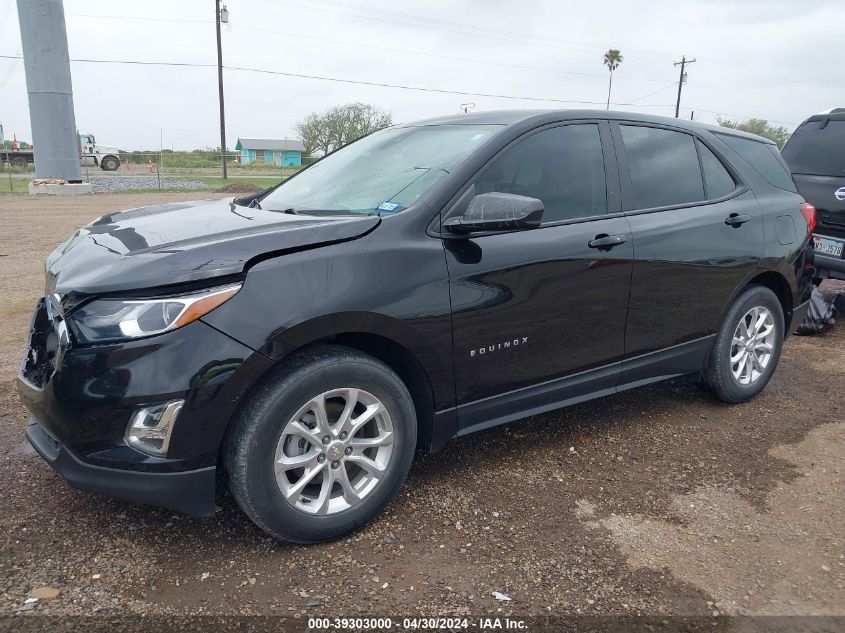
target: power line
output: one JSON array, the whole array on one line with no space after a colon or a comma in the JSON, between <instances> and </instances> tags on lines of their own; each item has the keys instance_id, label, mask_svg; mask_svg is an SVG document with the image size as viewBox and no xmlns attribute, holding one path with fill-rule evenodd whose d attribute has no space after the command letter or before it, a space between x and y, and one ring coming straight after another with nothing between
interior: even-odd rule
<instances>
[{"instance_id":1,"label":"power line","mask_svg":"<svg viewBox=\"0 0 845 633\"><path fill-rule=\"evenodd\" d=\"M439 59L523 70L528 70L573 76L596 77L604 78L605 75L598 73L590 73L515 64L510 64L470 58L450 56L446 55L360 43L285 32L258 27L238 25L238 28L256 32L269 33L287 37L297 38L336 44L355 46L388 52L415 55ZM664 79L633 77L622 78L629 81L664 82Z\"/></svg>"},{"instance_id":2,"label":"power line","mask_svg":"<svg viewBox=\"0 0 845 633\"><path fill-rule=\"evenodd\" d=\"M4 88L11 78L21 58L19 57L18 59L14 59L10 65L7 71L2 80L0 80L0 89Z\"/></svg>"},{"instance_id":3,"label":"power line","mask_svg":"<svg viewBox=\"0 0 845 633\"><path fill-rule=\"evenodd\" d=\"M494 40L520 44L526 44L575 52L594 54L599 50L595 48L578 48L563 46L557 44L543 42L532 36L526 38L502 37L488 34L471 32L412 23L405 21L357 14L339 10L310 6L284 0L263 0L273 4L291 6L307 10L393 24L414 28L431 30L453 34ZM629 55L630 58L635 58L664 61L671 58L667 57L658 58L633 55ZM460 28L473 28L463 26Z\"/></svg>"},{"instance_id":4,"label":"power line","mask_svg":"<svg viewBox=\"0 0 845 633\"><path fill-rule=\"evenodd\" d=\"M541 40L556 44L575 44L586 47L583 52L598 52L594 42L587 43L582 41L566 40L537 34L469 24L402 12L390 11L344 2L329 0L304 0L311 3L334 6L361 12L385 15L405 20L426 22L432 24L439 24L464 29L489 33L534 41ZM643 49L633 49L626 47L626 50L640 51L656 56L649 58L661 61L668 59L668 53ZM636 57L636 55L629 55L629 57Z\"/></svg>"},{"instance_id":5,"label":"power line","mask_svg":"<svg viewBox=\"0 0 845 633\"><path fill-rule=\"evenodd\" d=\"M509 64L484 60L446 55L406 49L396 48L301 34L281 31L267 28L238 24L236 28L248 31L271 34L289 38L294 38L333 44L338 44L394 53L407 54L439 59L523 70L528 70L573 76L595 77L604 78L605 75L598 73L590 73L516 64ZM148 21L198 24L203 25L212 25L212 21L146 17L136 18ZM67 13L68 16L100 19L135 20L134 16L98 15L79 13ZM626 81L664 82L664 79L637 77L622 77Z\"/></svg>"},{"instance_id":6,"label":"power line","mask_svg":"<svg viewBox=\"0 0 845 633\"><path fill-rule=\"evenodd\" d=\"M586 105L603 105L603 102L542 97L479 92L460 91L409 85L386 83L307 74L237 66L222 66L227 70L316 80L366 86L390 88L432 93L531 101ZM146 66L215 68L217 64L207 63L175 62L80 58L71 58L70 61L75 63L118 64ZM643 104L639 107L667 107L671 104ZM21 56L0 55L0 58L15 59Z\"/></svg>"},{"instance_id":7,"label":"power line","mask_svg":"<svg viewBox=\"0 0 845 633\"><path fill-rule=\"evenodd\" d=\"M517 39L490 38L512 42L533 44L592 54L604 51L593 47L589 43L570 40L562 40L540 35L452 22L416 15L398 12L393 12L330 0L300 0L307 2L345 7L355 10L394 16L407 20L413 20L451 25L465 29L509 35ZM758 66L739 66L734 62L720 60L709 58L698 58L699 63L721 67L735 71L744 69L757 75L766 75L779 81L796 85L794 78L773 74L769 69ZM314 11L318 11L409 26L413 28L430 28L434 30L443 30L436 27L431 27L369 16L308 6L287 0L263 0L278 5L287 5ZM650 54L650 56L625 53L627 58L655 61L667 61L674 59L673 54L661 51L623 47L627 50L632 50ZM570 48L554 45L567 43L583 45L588 48ZM484 37L485 35L455 31L444 31L446 32ZM550 44L541 44L537 40L544 40ZM721 88L709 87L715 90Z\"/></svg>"},{"instance_id":8,"label":"power line","mask_svg":"<svg viewBox=\"0 0 845 633\"><path fill-rule=\"evenodd\" d=\"M137 60L113 60L99 59L77 58L71 58L70 61L84 63L106 63L117 64L140 65L166 66L183 67L209 67L216 68L217 65L213 63L203 64L205 63L179 62L156 62ZM22 55L8 55L2 54L0 58L5 59L23 59Z\"/></svg>"},{"instance_id":9,"label":"power line","mask_svg":"<svg viewBox=\"0 0 845 633\"><path fill-rule=\"evenodd\" d=\"M396 48L302 34L280 31L274 29L238 24L235 28L249 31L277 35L282 37L293 38L332 44L337 44L388 52L420 56L424 57L521 70L527 70L573 76L605 78L605 74L573 71L517 64L510 64L470 58L452 56L415 50ZM67 13L66 16L103 19L127 20L131 21L140 20L165 23L169 22L202 25L212 25L213 21L188 19L139 16L101 15L82 13ZM665 79L626 76L619 78L626 81L636 81L662 83ZM724 88L696 83L696 88L721 92ZM629 105L640 99L662 91L661 89L619 105ZM753 95L758 93L733 87L732 91ZM793 101L799 98L787 96L782 97ZM314 2L329 0L308 0ZM264 0L269 2L274 0Z\"/></svg>"},{"instance_id":10,"label":"power line","mask_svg":"<svg viewBox=\"0 0 845 633\"><path fill-rule=\"evenodd\" d=\"M681 109L688 109L706 113L716 116L728 116L746 120L754 118L762 118L758 115L754 116L750 115L739 114L720 111L712 111L692 106L688 107L683 105ZM765 120L772 123L778 123L787 126L795 126L796 122L789 122L767 118Z\"/></svg>"},{"instance_id":11,"label":"power line","mask_svg":"<svg viewBox=\"0 0 845 633\"><path fill-rule=\"evenodd\" d=\"M669 84L652 92L646 94L619 105L631 105L637 101L659 93L671 88L675 87L675 81Z\"/></svg>"},{"instance_id":12,"label":"power line","mask_svg":"<svg viewBox=\"0 0 845 633\"><path fill-rule=\"evenodd\" d=\"M588 105L604 105L604 102L559 99L530 96L469 92L366 81L340 78L235 66L223 66L226 70L283 76L350 84L446 94L495 98ZM70 61L75 63L118 64L144 66L175 67L216 68L216 63L170 62L131 60L116 60L81 58L71 58ZM690 109L714 115L725 115L744 119L755 118L754 116L708 110L694 106L682 106L682 109ZM673 107L674 104L635 104L639 107ZM20 60L23 56L0 54L0 59ZM794 125L794 123L767 118L768 121L785 125ZM632 102L610 104L616 106L632 105ZM660 90L676 85L674 81L670 86L666 86ZM651 95L644 95L641 99Z\"/></svg>"}]
</instances>

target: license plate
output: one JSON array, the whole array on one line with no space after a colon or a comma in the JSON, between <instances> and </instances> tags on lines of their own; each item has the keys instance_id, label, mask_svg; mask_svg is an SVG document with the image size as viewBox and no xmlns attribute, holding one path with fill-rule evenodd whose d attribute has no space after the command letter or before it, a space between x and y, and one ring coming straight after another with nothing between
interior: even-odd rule
<instances>
[{"instance_id":1,"label":"license plate","mask_svg":"<svg viewBox=\"0 0 845 633\"><path fill-rule=\"evenodd\" d=\"M835 257L841 258L843 253L843 247L845 243L837 240L821 237L814 234L814 247L816 252Z\"/></svg>"}]
</instances>

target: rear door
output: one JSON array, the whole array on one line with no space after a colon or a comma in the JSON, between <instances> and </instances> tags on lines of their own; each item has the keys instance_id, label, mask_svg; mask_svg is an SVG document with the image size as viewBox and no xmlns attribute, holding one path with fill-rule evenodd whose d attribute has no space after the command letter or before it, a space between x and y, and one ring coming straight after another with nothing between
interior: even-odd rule
<instances>
[{"instance_id":1,"label":"rear door","mask_svg":"<svg viewBox=\"0 0 845 633\"><path fill-rule=\"evenodd\" d=\"M628 223L621 211L612 143L606 121L559 124L529 133L507 147L477 175L445 217L461 214L473 195L497 191L539 198L546 206L541 228L462 239L445 239L453 317L454 364L460 426L462 430L504 422L524 415L526 411L542 411L586 392L613 391L620 371L631 270L632 252Z\"/></svg>"},{"instance_id":2,"label":"rear door","mask_svg":"<svg viewBox=\"0 0 845 633\"><path fill-rule=\"evenodd\" d=\"M614 140L620 160L620 177L625 212L631 227L634 244L634 259L625 343L626 362L620 385L696 371L710 346L710 337L716 330L725 304L737 287L754 269L762 254L763 240L763 223L756 198L726 161L711 147L693 134L682 130L638 123L613 124Z\"/></svg>"}]
</instances>

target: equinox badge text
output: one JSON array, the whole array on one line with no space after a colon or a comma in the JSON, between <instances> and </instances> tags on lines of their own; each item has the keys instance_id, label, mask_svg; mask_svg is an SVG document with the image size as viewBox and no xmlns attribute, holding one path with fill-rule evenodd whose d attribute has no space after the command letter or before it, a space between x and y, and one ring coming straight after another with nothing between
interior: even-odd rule
<instances>
[{"instance_id":1,"label":"equinox badge text","mask_svg":"<svg viewBox=\"0 0 845 633\"><path fill-rule=\"evenodd\" d=\"M522 337L496 344L490 345L489 346L470 350L470 357L474 357L488 353L492 353L498 351L509 348L527 344L528 337Z\"/></svg>"}]
</instances>

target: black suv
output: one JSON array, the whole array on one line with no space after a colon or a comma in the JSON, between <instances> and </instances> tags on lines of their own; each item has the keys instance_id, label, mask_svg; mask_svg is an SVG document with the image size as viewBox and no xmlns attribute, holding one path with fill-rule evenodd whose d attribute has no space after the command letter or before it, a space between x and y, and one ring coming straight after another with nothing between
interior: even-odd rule
<instances>
[{"instance_id":1,"label":"black suv","mask_svg":"<svg viewBox=\"0 0 845 633\"><path fill-rule=\"evenodd\" d=\"M775 370L785 337L803 318L812 287L810 230L814 211L799 194L774 145L748 134L676 120L602 111L507 111L455 116L386 128L334 152L280 185L253 197L153 206L103 216L75 233L48 257L46 293L36 310L19 379L21 397L34 415L26 434L41 455L75 487L169 507L198 516L214 514L216 478L224 478L239 505L261 528L281 539L310 543L335 538L366 524L388 504L407 475L415 449L436 450L452 437L678 375L699 374L724 402L741 403L761 392Z\"/></svg>"},{"instance_id":2,"label":"black suv","mask_svg":"<svg viewBox=\"0 0 845 633\"><path fill-rule=\"evenodd\" d=\"M815 262L818 279L831 278L845 280L845 108L836 108L827 112L810 117L797 128L784 147L782 153L791 170L799 192L818 209L818 225L815 230Z\"/></svg>"}]
</instances>

